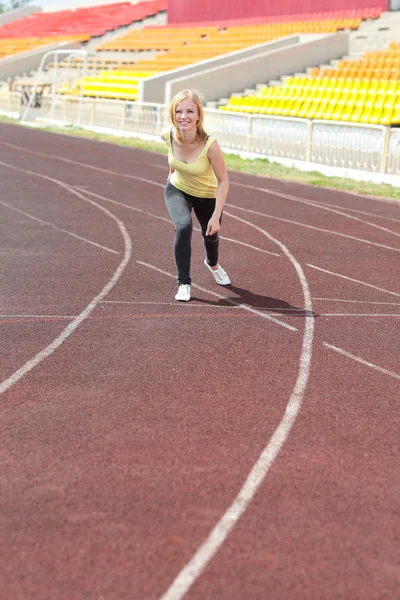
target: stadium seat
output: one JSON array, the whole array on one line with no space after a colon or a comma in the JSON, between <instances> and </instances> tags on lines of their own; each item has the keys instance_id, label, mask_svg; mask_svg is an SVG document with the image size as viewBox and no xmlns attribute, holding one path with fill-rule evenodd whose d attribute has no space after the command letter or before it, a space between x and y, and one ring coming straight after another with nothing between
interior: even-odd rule
<instances>
[{"instance_id":1,"label":"stadium seat","mask_svg":"<svg viewBox=\"0 0 400 600\"><path fill-rule=\"evenodd\" d=\"M340 60L336 67L328 68L313 67L309 76L287 78L284 85L271 87L262 86L257 97L252 97L252 112L261 114L371 124L391 125L399 123L400 113L399 91L400 87L400 42L391 42L386 50L366 53L360 60ZM229 110L248 112L246 97L241 104L228 102Z\"/></svg>"},{"instance_id":2,"label":"stadium seat","mask_svg":"<svg viewBox=\"0 0 400 600\"><path fill-rule=\"evenodd\" d=\"M92 56L88 63L89 68L98 68L110 53L114 61L117 55L130 55L125 64L109 63L110 72L116 68L120 71L130 71L134 70L138 73L160 73L268 41L284 36L297 33L330 33L345 29L357 29L364 18L374 18L380 14L380 10L371 11L331 11L298 15L254 18L247 20L237 20L215 23L188 23L176 26L156 26L130 30L122 36L102 44L97 48L96 57ZM237 110L251 114L275 114L285 116L307 116L312 118L329 108L330 99L325 98L325 88L317 89L317 83L313 83L309 90L305 91L302 81L296 80L295 85L296 93L293 88L280 90L281 86L272 94L259 94L244 101L236 97L221 110L233 111ZM112 79L104 80L104 75L98 75L98 88L94 90L95 81L86 81L84 88L85 95L105 90L107 81L111 87L117 81ZM153 57L140 58L140 52L155 52ZM313 74L320 79L321 75L320 70L316 67ZM330 70L332 78L338 78L338 73L334 70ZM308 94L308 98L303 100L301 95ZM343 64L344 72L350 68ZM127 75L127 79L131 81L131 75ZM110 93L115 88L109 87ZM74 65L80 64L77 60Z\"/></svg>"}]
</instances>

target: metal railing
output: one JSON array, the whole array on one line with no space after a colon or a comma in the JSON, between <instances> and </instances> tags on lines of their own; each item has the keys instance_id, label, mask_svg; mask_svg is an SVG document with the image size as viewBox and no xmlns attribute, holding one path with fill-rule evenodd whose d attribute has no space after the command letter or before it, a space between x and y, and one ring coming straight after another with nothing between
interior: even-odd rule
<instances>
[{"instance_id":1,"label":"metal railing","mask_svg":"<svg viewBox=\"0 0 400 600\"><path fill-rule=\"evenodd\" d=\"M396 175L400 174L400 129L392 129L390 133L388 144L387 160L386 173Z\"/></svg>"},{"instance_id":2,"label":"metal railing","mask_svg":"<svg viewBox=\"0 0 400 600\"><path fill-rule=\"evenodd\" d=\"M381 126L314 120L311 125L311 151L310 158L311 162L326 164L337 167L368 171L369 172L385 172L385 159L384 152L386 144L386 138L389 132L389 128Z\"/></svg>"},{"instance_id":3,"label":"metal railing","mask_svg":"<svg viewBox=\"0 0 400 600\"><path fill-rule=\"evenodd\" d=\"M36 73L34 84L29 99L28 103L21 117L21 121L26 120L32 107L36 106L37 92L40 80L44 73L47 60L54 55L53 79L51 93L51 102L48 113L49 118L53 118L53 113L57 104L61 98L61 92L63 85L66 81L73 56L82 57L82 65L79 71L80 84L78 112L75 122L80 123L83 100L83 80L86 75L87 67L87 50L69 49L67 50L51 50L45 53L42 57L38 71ZM67 65L66 69L58 69L58 60L59 56L67 56Z\"/></svg>"},{"instance_id":4,"label":"metal railing","mask_svg":"<svg viewBox=\"0 0 400 600\"><path fill-rule=\"evenodd\" d=\"M228 149L268 156L279 157L331 166L364 171L371 173L385 173L393 175L400 175L400 130L383 126L353 123L233 113L216 109L204 109L206 127L217 138L221 146ZM81 110L80 121L81 125L95 126L150 135L158 136L162 128L169 124L168 106L159 104L143 103L112 100L84 98ZM76 123L78 118L79 98L63 96L53 110L53 119ZM49 99L43 99L43 114L48 112Z\"/></svg>"}]
</instances>

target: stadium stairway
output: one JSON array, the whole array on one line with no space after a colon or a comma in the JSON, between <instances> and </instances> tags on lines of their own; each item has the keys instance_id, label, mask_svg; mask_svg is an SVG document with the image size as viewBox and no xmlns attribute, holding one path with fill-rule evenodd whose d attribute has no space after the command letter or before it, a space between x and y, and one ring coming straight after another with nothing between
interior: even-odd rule
<instances>
[{"instance_id":1,"label":"stadium stairway","mask_svg":"<svg viewBox=\"0 0 400 600\"><path fill-rule=\"evenodd\" d=\"M351 32L350 37L350 48L349 52L351 58L356 58L371 50L375 50L387 47L390 41L400 41L400 11L395 12L383 12L379 18L374 20L363 21L357 31Z\"/></svg>"}]
</instances>

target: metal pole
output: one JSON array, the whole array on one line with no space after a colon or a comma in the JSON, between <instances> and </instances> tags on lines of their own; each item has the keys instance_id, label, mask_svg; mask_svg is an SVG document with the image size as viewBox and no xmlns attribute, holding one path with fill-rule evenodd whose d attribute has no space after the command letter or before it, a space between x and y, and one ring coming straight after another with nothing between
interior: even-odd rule
<instances>
[{"instance_id":1,"label":"metal pole","mask_svg":"<svg viewBox=\"0 0 400 600\"><path fill-rule=\"evenodd\" d=\"M44 63L47 58L52 52L50 51L45 54L42 58L37 75L35 81L32 93L31 94L26 108L21 118L21 122L23 122L32 106L35 99L36 99L36 95L38 84L38 80L39 76L43 70Z\"/></svg>"},{"instance_id":2,"label":"metal pole","mask_svg":"<svg viewBox=\"0 0 400 600\"><path fill-rule=\"evenodd\" d=\"M56 84L57 80L58 62L58 56L56 53L55 58L55 64L53 76L52 89L52 98L50 110L48 116L48 117L52 117L56 101Z\"/></svg>"},{"instance_id":3,"label":"metal pole","mask_svg":"<svg viewBox=\"0 0 400 600\"><path fill-rule=\"evenodd\" d=\"M382 173L386 173L387 168L388 156L389 146L391 134L391 128L386 126L384 136L384 140L382 154L380 168L380 172Z\"/></svg>"},{"instance_id":4,"label":"metal pole","mask_svg":"<svg viewBox=\"0 0 400 600\"><path fill-rule=\"evenodd\" d=\"M82 76L80 90L80 96L78 112L78 117L77 124L80 125L81 123L82 112L82 108L84 93L84 80L86 76L87 72L87 51L83 51L85 52L83 60L82 71Z\"/></svg>"}]
</instances>

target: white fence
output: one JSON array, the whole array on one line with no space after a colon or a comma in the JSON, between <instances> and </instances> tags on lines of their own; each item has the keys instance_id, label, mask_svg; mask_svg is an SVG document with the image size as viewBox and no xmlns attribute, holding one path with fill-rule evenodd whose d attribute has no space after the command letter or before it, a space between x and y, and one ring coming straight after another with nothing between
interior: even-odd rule
<instances>
[{"instance_id":1,"label":"white fence","mask_svg":"<svg viewBox=\"0 0 400 600\"><path fill-rule=\"evenodd\" d=\"M234 113L213 109L205 109L206 128L217 137L222 147L229 149L268 156L280 157L332 166L377 173L400 175L400 129L365 124L313 120ZM168 107L158 104L130 102L111 100L84 98L81 118L81 125L98 126L143 134L158 136L162 128L169 123ZM79 97L62 97L51 114L54 120L77 123L79 103ZM50 99L43 99L41 116L45 117L50 107Z\"/></svg>"},{"instance_id":2,"label":"white fence","mask_svg":"<svg viewBox=\"0 0 400 600\"><path fill-rule=\"evenodd\" d=\"M7 113L13 113L17 115L21 114L21 97L19 93L0 93L0 112Z\"/></svg>"}]
</instances>

